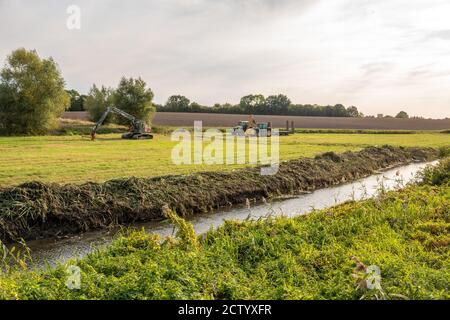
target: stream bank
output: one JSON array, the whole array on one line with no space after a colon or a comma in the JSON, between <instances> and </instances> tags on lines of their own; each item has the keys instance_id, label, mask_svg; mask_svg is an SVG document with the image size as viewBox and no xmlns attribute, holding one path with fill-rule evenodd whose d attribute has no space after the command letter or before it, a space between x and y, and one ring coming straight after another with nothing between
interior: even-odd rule
<instances>
[{"instance_id":1,"label":"stream bank","mask_svg":"<svg viewBox=\"0 0 450 320\"><path fill-rule=\"evenodd\" d=\"M80 185L69 184L65 185L31 182L12 188L0 188L0 239L4 242L16 241L20 239L29 240L64 236L83 233L88 231L163 219L162 207L166 204L180 215L189 216L206 213L222 208L244 203L247 199L256 200L267 199L285 195L294 195L359 179L371 175L379 170L407 164L413 161L427 161L437 158L438 152L431 148L402 148L386 146L384 147L369 147L357 152L347 152L340 154L330 152L311 158L304 158L282 162L276 175L261 175L258 167L241 169L230 172L204 172L179 176L167 176L151 178L136 178L112 180L104 183L87 183Z\"/></svg>"}]
</instances>

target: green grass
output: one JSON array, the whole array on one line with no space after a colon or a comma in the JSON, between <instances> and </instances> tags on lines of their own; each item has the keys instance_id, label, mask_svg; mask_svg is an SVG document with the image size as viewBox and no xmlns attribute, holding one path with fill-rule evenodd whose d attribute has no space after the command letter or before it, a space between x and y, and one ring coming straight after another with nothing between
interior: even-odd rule
<instances>
[{"instance_id":1,"label":"green grass","mask_svg":"<svg viewBox=\"0 0 450 320\"><path fill-rule=\"evenodd\" d=\"M173 174L183 174L198 171L231 170L243 165L174 165L171 161L171 149L177 143L170 140L170 135L156 134L154 140L146 141L134 141L122 140L119 133L107 133L98 135L98 140L92 143L88 135L71 135L70 132L80 133L80 129L73 126L65 129L66 135L43 136L35 137L0 137L0 186L10 186L33 180L46 182L77 183L88 181L100 182L114 178L121 178L133 176L146 177ZM308 134L304 133L280 138L280 156L282 160L294 159L300 157L311 157L317 154L330 151L341 152L348 150L356 151L371 145L422 146L438 147L450 145L450 135L441 133L393 134L352 134L338 133ZM103 132L111 132L120 131L120 128L113 128L105 127Z\"/></svg>"},{"instance_id":2,"label":"green grass","mask_svg":"<svg viewBox=\"0 0 450 320\"><path fill-rule=\"evenodd\" d=\"M81 268L81 289L72 291L66 287L67 265L62 265L46 271L12 271L0 277L0 299L362 299L450 299L450 186L445 178L440 185L427 185L411 186L402 191L383 193L373 200L349 203L296 218L272 218L256 221L230 222L202 237L195 237L191 226L168 210L168 214L178 227L177 239L170 238L163 240L142 231L120 236L107 248L97 251L80 260L68 262ZM365 275L364 268L371 265L377 265L381 271L381 289L369 290L362 286ZM446 170L445 164L439 169L441 174Z\"/></svg>"}]
</instances>

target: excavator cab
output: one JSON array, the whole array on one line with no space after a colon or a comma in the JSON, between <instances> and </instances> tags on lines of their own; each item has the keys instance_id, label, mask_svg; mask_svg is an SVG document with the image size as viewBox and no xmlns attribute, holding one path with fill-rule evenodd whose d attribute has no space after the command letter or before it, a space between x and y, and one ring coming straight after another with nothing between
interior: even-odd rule
<instances>
[{"instance_id":1,"label":"excavator cab","mask_svg":"<svg viewBox=\"0 0 450 320\"><path fill-rule=\"evenodd\" d=\"M154 135L150 134L150 130L149 128L144 121L139 120L135 120L137 121L131 122L129 128L129 132L122 134L122 138L125 139L152 139Z\"/></svg>"}]
</instances>

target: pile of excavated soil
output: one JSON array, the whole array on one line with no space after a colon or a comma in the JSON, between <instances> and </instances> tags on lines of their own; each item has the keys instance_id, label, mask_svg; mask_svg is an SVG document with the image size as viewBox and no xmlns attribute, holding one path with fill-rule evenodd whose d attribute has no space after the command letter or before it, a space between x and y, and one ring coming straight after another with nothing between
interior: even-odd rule
<instances>
[{"instance_id":1,"label":"pile of excavated soil","mask_svg":"<svg viewBox=\"0 0 450 320\"><path fill-rule=\"evenodd\" d=\"M407 163L417 159L423 161L435 158L439 155L436 150L429 148L370 147L358 152L347 152L340 154L329 152L313 158L302 158L281 163L277 175L265 176L260 174L260 168L248 168L227 172L205 172L188 175L168 176L149 178L136 178L113 180L102 183L87 183L80 185L45 184L37 182L26 183L16 187L0 189L0 239L5 242L14 241L22 238L26 240L72 234L118 225L163 218L162 207L166 204L180 215L189 215L209 212L220 207L243 203L248 199L259 199L289 194L296 194L303 191L321 188L368 176L377 170Z\"/></svg>"}]
</instances>

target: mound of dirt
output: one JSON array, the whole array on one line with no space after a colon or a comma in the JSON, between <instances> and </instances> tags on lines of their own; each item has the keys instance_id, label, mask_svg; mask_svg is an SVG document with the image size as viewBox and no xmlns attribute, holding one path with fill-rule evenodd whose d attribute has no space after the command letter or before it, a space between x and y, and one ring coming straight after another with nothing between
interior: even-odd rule
<instances>
[{"instance_id":1,"label":"mound of dirt","mask_svg":"<svg viewBox=\"0 0 450 320\"><path fill-rule=\"evenodd\" d=\"M248 199L259 199L302 192L325 187L368 176L377 170L418 160L422 161L438 157L438 151L430 149L386 147L370 147L358 152L346 152L341 154L327 153L315 158L302 158L281 163L278 173L272 176L260 175L260 168L248 168L227 172L205 172L188 175L177 175L148 178L134 178L108 181L104 183L87 183L80 185L45 184L38 182L26 183L16 187L0 189L0 239L5 242L17 240L21 238L26 240L72 234L118 225L163 218L162 206L167 205L182 216L209 212L220 207L243 203Z\"/></svg>"}]
</instances>

